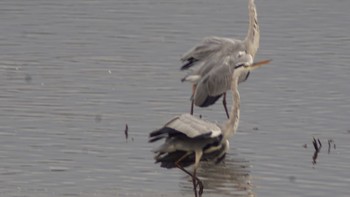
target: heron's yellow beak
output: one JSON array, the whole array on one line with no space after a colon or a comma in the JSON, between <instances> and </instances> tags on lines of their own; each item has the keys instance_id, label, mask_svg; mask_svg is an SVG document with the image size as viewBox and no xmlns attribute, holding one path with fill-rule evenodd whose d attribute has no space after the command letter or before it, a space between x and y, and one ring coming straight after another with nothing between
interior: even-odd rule
<instances>
[{"instance_id":1,"label":"heron's yellow beak","mask_svg":"<svg viewBox=\"0 0 350 197\"><path fill-rule=\"evenodd\" d=\"M247 68L249 68L249 70L253 70L262 66L262 65L270 63L272 60L270 59L268 60L264 60L257 62L255 62Z\"/></svg>"}]
</instances>

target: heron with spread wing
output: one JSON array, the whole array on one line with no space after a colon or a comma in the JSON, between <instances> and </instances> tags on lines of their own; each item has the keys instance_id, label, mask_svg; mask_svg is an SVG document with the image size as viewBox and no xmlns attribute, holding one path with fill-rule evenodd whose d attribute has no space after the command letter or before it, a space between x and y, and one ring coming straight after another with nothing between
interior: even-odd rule
<instances>
[{"instance_id":1,"label":"heron with spread wing","mask_svg":"<svg viewBox=\"0 0 350 197\"><path fill-rule=\"evenodd\" d=\"M243 54L238 59L231 59L223 62L229 67L234 70L230 77L231 82L230 87L232 91L233 101L232 107L229 119L222 125L218 125L195 117L189 114L184 114L175 117L169 121L161 128L150 133L150 142L154 142L165 138L165 142L155 149L154 148L156 162L160 162L162 167L170 168L177 167L192 177L192 179L195 195L197 197L197 183L200 187L199 194L200 196L203 190L203 185L196 175L196 171L201 160L211 160L219 163L224 157L229 147L229 143L228 139L236 132L239 120L240 98L238 88L239 79L242 73L247 72L269 62L270 61L262 61L257 63L253 63L253 59L251 55L247 54ZM193 174L192 174L183 168L192 164L194 164Z\"/></svg>"},{"instance_id":2,"label":"heron with spread wing","mask_svg":"<svg viewBox=\"0 0 350 197\"><path fill-rule=\"evenodd\" d=\"M184 63L180 70L191 70L181 81L188 81L192 83L191 114L193 114L193 109L194 105L201 107L206 107L214 104L223 94L223 104L227 117L229 116L226 104L226 91L219 95L211 96L213 95L208 95L203 102L196 101L194 97L197 86L201 79L214 69L218 72L216 73L218 76L226 74L220 69L215 69L218 66L223 65L228 58L233 59L240 55L241 51L246 52L254 58L259 47L260 33L255 3L254 0L248 0L249 25L247 34L244 40L239 40L230 38L218 37L206 37L198 44L186 53L185 53L181 59ZM249 75L249 71L243 72L239 78L239 82L246 81ZM230 84L230 78L225 83Z\"/></svg>"}]
</instances>

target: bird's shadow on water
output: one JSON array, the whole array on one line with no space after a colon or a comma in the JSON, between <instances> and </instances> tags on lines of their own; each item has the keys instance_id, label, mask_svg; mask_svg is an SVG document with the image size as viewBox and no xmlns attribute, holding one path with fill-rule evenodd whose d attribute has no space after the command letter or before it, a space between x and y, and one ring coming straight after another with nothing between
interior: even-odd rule
<instances>
[{"instance_id":1,"label":"bird's shadow on water","mask_svg":"<svg viewBox=\"0 0 350 197\"><path fill-rule=\"evenodd\" d=\"M204 189L203 196L209 195L210 196L233 196L237 197L256 196L252 190L250 170L250 162L244 158L236 154L228 154L222 163L217 164L210 162L202 161L198 173L199 178L203 181ZM186 180L180 182L180 187L183 193L193 193L193 188L191 182L191 177L183 175Z\"/></svg>"}]
</instances>

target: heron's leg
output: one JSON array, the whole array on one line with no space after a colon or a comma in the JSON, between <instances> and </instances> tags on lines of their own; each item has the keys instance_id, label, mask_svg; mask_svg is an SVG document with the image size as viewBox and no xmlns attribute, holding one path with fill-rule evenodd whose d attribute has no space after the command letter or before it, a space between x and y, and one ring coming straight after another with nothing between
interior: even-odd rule
<instances>
[{"instance_id":1,"label":"heron's leg","mask_svg":"<svg viewBox=\"0 0 350 197\"><path fill-rule=\"evenodd\" d=\"M179 163L185 158L192 153L185 153L182 157L175 162L175 164L179 169L183 171L190 176L191 176L192 179L193 177L193 175L181 166Z\"/></svg>"},{"instance_id":2,"label":"heron's leg","mask_svg":"<svg viewBox=\"0 0 350 197\"><path fill-rule=\"evenodd\" d=\"M192 98L191 103L191 109L190 114L193 115L194 104L194 100Z\"/></svg>"},{"instance_id":3,"label":"heron's leg","mask_svg":"<svg viewBox=\"0 0 350 197\"><path fill-rule=\"evenodd\" d=\"M198 182L198 184L200 188L198 194L199 192L199 196L201 196L203 192L203 185L199 178L196 176L196 172L199 166L199 163L203 153L200 149L200 151L195 151L195 159L194 170L192 179L194 188L195 196L197 197L197 186L196 179Z\"/></svg>"},{"instance_id":4,"label":"heron's leg","mask_svg":"<svg viewBox=\"0 0 350 197\"><path fill-rule=\"evenodd\" d=\"M191 115L193 115L194 103L194 96L196 88L196 86L197 85L193 84L192 89L191 104Z\"/></svg>"},{"instance_id":5,"label":"heron's leg","mask_svg":"<svg viewBox=\"0 0 350 197\"><path fill-rule=\"evenodd\" d=\"M194 177L197 181L200 189L199 193L200 195L200 197L203 192L203 185L199 178L195 176L194 176L180 165L179 163L185 158L192 153L187 153L183 155L179 160L175 162L175 164L177 167L178 168L190 176L192 179L192 181ZM196 193L195 194L197 197Z\"/></svg>"},{"instance_id":6,"label":"heron's leg","mask_svg":"<svg viewBox=\"0 0 350 197\"><path fill-rule=\"evenodd\" d=\"M191 180L196 179L199 185L200 189L200 197L203 192L203 185L201 181L196 177L195 177L189 172L180 165L177 163L174 164L181 170L187 174L193 179ZM197 197L197 193L195 189L195 196Z\"/></svg>"},{"instance_id":7,"label":"heron's leg","mask_svg":"<svg viewBox=\"0 0 350 197\"><path fill-rule=\"evenodd\" d=\"M226 103L227 105L226 100L226 91L223 95L223 105L228 119L229 118L229 114L228 111L227 107Z\"/></svg>"},{"instance_id":8,"label":"heron's leg","mask_svg":"<svg viewBox=\"0 0 350 197\"><path fill-rule=\"evenodd\" d=\"M202 182L198 177L194 177L197 181L197 185L199 186L199 193L200 195L198 196L201 196L203 192L203 189L204 187ZM192 178L193 178L193 176L192 174L185 169L180 165L177 163L174 164L178 167L176 168L178 168L187 174Z\"/></svg>"}]
</instances>

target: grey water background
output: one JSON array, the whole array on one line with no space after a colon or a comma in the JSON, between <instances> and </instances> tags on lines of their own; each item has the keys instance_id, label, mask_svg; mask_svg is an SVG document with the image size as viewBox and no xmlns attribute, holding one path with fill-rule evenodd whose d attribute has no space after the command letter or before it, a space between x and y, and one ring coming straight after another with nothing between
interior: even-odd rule
<instances>
[{"instance_id":1,"label":"grey water background","mask_svg":"<svg viewBox=\"0 0 350 197\"><path fill-rule=\"evenodd\" d=\"M190 84L181 83L180 79L185 73L179 71L181 55L206 36L211 35L244 38L247 30L247 0L184 0L172 1L150 0L1 0L0 5L0 196L173 196L193 196L191 179L176 169L166 170L153 163L151 149L157 145L147 143L148 133L160 127L171 117L189 111ZM241 119L238 131L231 141L231 147L224 164L215 165L203 162L198 174L205 184L204 196L338 196L350 196L350 70L349 66L350 36L350 0L296 0L290 1L268 0L256 0L261 30L261 43L256 60L273 59L272 63L254 71L247 82L240 85L241 99ZM220 102L214 106L204 109L195 108L196 115L202 114L204 119L222 122L226 119ZM311 142L313 137L319 138L323 145L316 164L312 164L314 149ZM331 138L337 146L328 153L327 142ZM126 143L124 133L125 124L129 125L129 138Z\"/></svg>"}]
</instances>

